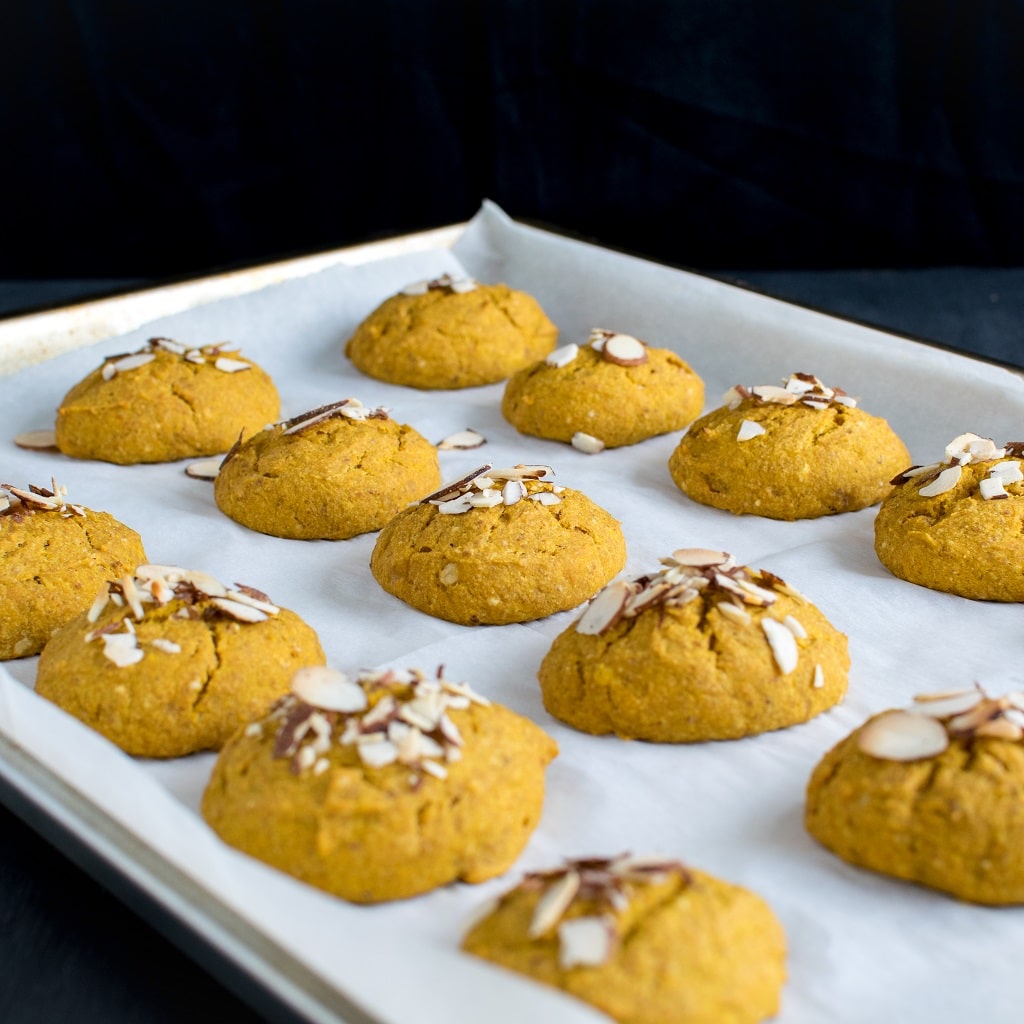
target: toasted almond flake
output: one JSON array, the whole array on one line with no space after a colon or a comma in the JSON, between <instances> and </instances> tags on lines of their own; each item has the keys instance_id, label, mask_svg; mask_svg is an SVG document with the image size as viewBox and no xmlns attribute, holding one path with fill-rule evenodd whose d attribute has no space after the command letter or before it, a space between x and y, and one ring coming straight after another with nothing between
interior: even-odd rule
<instances>
[{"instance_id":1,"label":"toasted almond flake","mask_svg":"<svg viewBox=\"0 0 1024 1024\"><path fill-rule=\"evenodd\" d=\"M642 365L648 361L648 357L646 347L643 342L632 336L625 334L617 333L606 339L602 351L604 359L617 365L628 366Z\"/></svg>"},{"instance_id":2,"label":"toasted almond flake","mask_svg":"<svg viewBox=\"0 0 1024 1024\"><path fill-rule=\"evenodd\" d=\"M918 493L921 497L930 498L947 492L953 489L960 480L962 472L960 465L955 465L944 470L932 481L921 487Z\"/></svg>"},{"instance_id":3,"label":"toasted almond flake","mask_svg":"<svg viewBox=\"0 0 1024 1024\"><path fill-rule=\"evenodd\" d=\"M158 637L150 641L152 647L169 654L176 654L181 652L181 647L178 643L162 637Z\"/></svg>"},{"instance_id":4,"label":"toasted almond flake","mask_svg":"<svg viewBox=\"0 0 1024 1024\"><path fill-rule=\"evenodd\" d=\"M983 701L984 696L980 690L973 689L944 697L932 697L916 698L910 713L918 714L938 719L962 714L974 708Z\"/></svg>"},{"instance_id":5,"label":"toasted almond flake","mask_svg":"<svg viewBox=\"0 0 1024 1024\"><path fill-rule=\"evenodd\" d=\"M796 639L805 639L808 634L802 623L792 615L788 615L782 620L784 624L793 634Z\"/></svg>"},{"instance_id":6,"label":"toasted almond flake","mask_svg":"<svg viewBox=\"0 0 1024 1024\"><path fill-rule=\"evenodd\" d=\"M754 421L744 419L741 423L737 434L736 441L743 442L765 434L766 430L762 425Z\"/></svg>"},{"instance_id":7,"label":"toasted almond flake","mask_svg":"<svg viewBox=\"0 0 1024 1024\"><path fill-rule=\"evenodd\" d=\"M235 373L251 369L251 364L242 360L232 359L225 356L219 356L214 363L215 368L223 372L230 373Z\"/></svg>"},{"instance_id":8,"label":"toasted almond flake","mask_svg":"<svg viewBox=\"0 0 1024 1024\"><path fill-rule=\"evenodd\" d=\"M376 742L361 742L357 744L357 749L360 759L366 766L378 768L394 763L398 758L398 751L394 744L383 738Z\"/></svg>"},{"instance_id":9,"label":"toasted almond flake","mask_svg":"<svg viewBox=\"0 0 1024 1024\"><path fill-rule=\"evenodd\" d=\"M572 436L571 443L572 447L586 454L596 454L604 450L606 444L599 439L585 432L578 431Z\"/></svg>"},{"instance_id":10,"label":"toasted almond flake","mask_svg":"<svg viewBox=\"0 0 1024 1024\"><path fill-rule=\"evenodd\" d=\"M14 444L21 448L31 450L57 450L55 431L51 429L36 429L20 433L14 437Z\"/></svg>"},{"instance_id":11,"label":"toasted almond flake","mask_svg":"<svg viewBox=\"0 0 1024 1024\"><path fill-rule=\"evenodd\" d=\"M782 675L788 675L796 669L799 658L799 653L794 634L782 623L772 618L764 618L761 622L762 629L771 649L773 657Z\"/></svg>"},{"instance_id":12,"label":"toasted almond flake","mask_svg":"<svg viewBox=\"0 0 1024 1024\"><path fill-rule=\"evenodd\" d=\"M525 485L519 480L507 480L504 484L501 490L502 502L505 506L510 506L515 504L525 497L527 493Z\"/></svg>"},{"instance_id":13,"label":"toasted almond flake","mask_svg":"<svg viewBox=\"0 0 1024 1024\"><path fill-rule=\"evenodd\" d=\"M671 559L680 565L697 568L702 568L714 566L723 566L731 560L731 555L725 552L712 549L700 548L685 548L672 551Z\"/></svg>"},{"instance_id":14,"label":"toasted almond flake","mask_svg":"<svg viewBox=\"0 0 1024 1024\"><path fill-rule=\"evenodd\" d=\"M264 612L241 602L223 597L213 597L210 602L216 608L236 621L244 623L257 623L267 621L268 615Z\"/></svg>"},{"instance_id":15,"label":"toasted almond flake","mask_svg":"<svg viewBox=\"0 0 1024 1024\"><path fill-rule=\"evenodd\" d=\"M1024 729L1018 724L1004 717L1000 717L983 723L975 728L974 733L975 737L985 737L1017 741L1024 738Z\"/></svg>"},{"instance_id":16,"label":"toasted almond flake","mask_svg":"<svg viewBox=\"0 0 1024 1024\"><path fill-rule=\"evenodd\" d=\"M595 596L576 624L576 632L582 635L599 635L612 627L621 617L632 594L632 590L628 583L617 581L606 586L600 593Z\"/></svg>"},{"instance_id":17,"label":"toasted almond flake","mask_svg":"<svg viewBox=\"0 0 1024 1024\"><path fill-rule=\"evenodd\" d=\"M550 932L559 922L579 891L581 879L578 872L570 870L546 889L536 904L527 935L532 939L541 938Z\"/></svg>"},{"instance_id":18,"label":"toasted almond flake","mask_svg":"<svg viewBox=\"0 0 1024 1024\"><path fill-rule=\"evenodd\" d=\"M1003 479L997 475L995 476L989 476L979 481L979 492L984 500L994 500L1010 497L1004 486Z\"/></svg>"},{"instance_id":19,"label":"toasted almond flake","mask_svg":"<svg viewBox=\"0 0 1024 1024\"><path fill-rule=\"evenodd\" d=\"M717 602L716 607L719 613L739 624L744 625L749 625L752 621L751 616L747 612L733 604L728 600Z\"/></svg>"},{"instance_id":20,"label":"toasted almond flake","mask_svg":"<svg viewBox=\"0 0 1024 1024\"><path fill-rule=\"evenodd\" d=\"M820 689L824 687L825 683L825 678L823 670L820 664L815 664L812 681L812 687L816 689Z\"/></svg>"},{"instance_id":21,"label":"toasted almond flake","mask_svg":"<svg viewBox=\"0 0 1024 1024\"><path fill-rule=\"evenodd\" d=\"M579 347L576 343L571 343L557 348L548 355L545 360L546 365L555 368L562 368L568 365L577 358L579 351Z\"/></svg>"},{"instance_id":22,"label":"toasted almond flake","mask_svg":"<svg viewBox=\"0 0 1024 1024\"><path fill-rule=\"evenodd\" d=\"M307 666L296 670L291 681L291 692L307 703L323 710L353 713L361 711L368 706L367 696L362 687L352 681L343 673L335 669L324 666Z\"/></svg>"},{"instance_id":23,"label":"toasted almond flake","mask_svg":"<svg viewBox=\"0 0 1024 1024\"><path fill-rule=\"evenodd\" d=\"M537 502L543 505L550 506L560 504L562 500L558 495L550 491L541 491L528 495L529 499Z\"/></svg>"},{"instance_id":24,"label":"toasted almond flake","mask_svg":"<svg viewBox=\"0 0 1024 1024\"><path fill-rule=\"evenodd\" d=\"M860 750L875 758L899 761L911 761L934 756L943 752L949 746L949 737L943 725L935 719L902 711L890 711L873 719L864 726L857 735L857 744Z\"/></svg>"},{"instance_id":25,"label":"toasted almond flake","mask_svg":"<svg viewBox=\"0 0 1024 1024\"><path fill-rule=\"evenodd\" d=\"M471 428L466 429L455 433L441 440L436 447L440 450L471 450L483 446L486 442L486 437Z\"/></svg>"},{"instance_id":26,"label":"toasted almond flake","mask_svg":"<svg viewBox=\"0 0 1024 1024\"><path fill-rule=\"evenodd\" d=\"M582 916L563 921L558 928L559 946L559 966L566 970L578 966L600 966L608 961L616 946L616 935L612 920L606 916Z\"/></svg>"},{"instance_id":27,"label":"toasted almond flake","mask_svg":"<svg viewBox=\"0 0 1024 1024\"><path fill-rule=\"evenodd\" d=\"M185 468L184 472L189 476L193 478L207 480L214 480L219 474L220 468L223 461L223 456L216 456L214 457L202 459L188 464Z\"/></svg>"}]
</instances>

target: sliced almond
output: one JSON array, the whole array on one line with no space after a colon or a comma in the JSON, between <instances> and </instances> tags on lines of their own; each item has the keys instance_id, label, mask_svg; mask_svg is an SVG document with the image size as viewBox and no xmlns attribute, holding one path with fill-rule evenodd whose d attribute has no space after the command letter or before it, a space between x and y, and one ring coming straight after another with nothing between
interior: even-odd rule
<instances>
[{"instance_id":1,"label":"sliced almond","mask_svg":"<svg viewBox=\"0 0 1024 1024\"><path fill-rule=\"evenodd\" d=\"M723 566L732 559L728 553L712 549L698 548L675 549L672 553L671 559L680 565L698 568L702 568L714 566Z\"/></svg>"},{"instance_id":2,"label":"sliced almond","mask_svg":"<svg viewBox=\"0 0 1024 1024\"><path fill-rule=\"evenodd\" d=\"M474 507L470 498L468 495L460 495L449 500L436 503L437 511L441 514L462 514Z\"/></svg>"},{"instance_id":3,"label":"sliced almond","mask_svg":"<svg viewBox=\"0 0 1024 1024\"><path fill-rule=\"evenodd\" d=\"M506 480L501 490L502 501L503 505L508 506L514 505L524 498L527 493L525 485L519 480Z\"/></svg>"},{"instance_id":4,"label":"sliced almond","mask_svg":"<svg viewBox=\"0 0 1024 1024\"><path fill-rule=\"evenodd\" d=\"M369 767L383 767L398 761L398 751L394 744L386 739L382 739L377 742L358 743L357 749L361 762Z\"/></svg>"},{"instance_id":5,"label":"sliced almond","mask_svg":"<svg viewBox=\"0 0 1024 1024\"><path fill-rule=\"evenodd\" d=\"M621 581L616 581L605 587L592 601L576 624L576 632L583 635L599 635L612 627L621 617L632 594L632 590L628 583Z\"/></svg>"},{"instance_id":6,"label":"sliced almond","mask_svg":"<svg viewBox=\"0 0 1024 1024\"><path fill-rule=\"evenodd\" d=\"M486 443L486 438L478 432L470 428L466 429L448 436L439 442L436 447L440 450L470 450L478 448Z\"/></svg>"},{"instance_id":7,"label":"sliced almond","mask_svg":"<svg viewBox=\"0 0 1024 1024\"><path fill-rule=\"evenodd\" d=\"M643 342L632 336L626 334L616 333L605 341L602 351L604 359L615 364L625 366L634 366L646 363L648 359L646 347Z\"/></svg>"},{"instance_id":8,"label":"sliced almond","mask_svg":"<svg viewBox=\"0 0 1024 1024\"><path fill-rule=\"evenodd\" d=\"M562 368L568 365L577 358L579 351L579 346L573 342L555 349L545 358L545 364L553 368Z\"/></svg>"},{"instance_id":9,"label":"sliced almond","mask_svg":"<svg viewBox=\"0 0 1024 1024\"><path fill-rule=\"evenodd\" d=\"M267 621L269 616L263 611L240 602L223 597L213 597L210 603L219 610L237 622L252 624Z\"/></svg>"},{"instance_id":10,"label":"sliced almond","mask_svg":"<svg viewBox=\"0 0 1024 1024\"><path fill-rule=\"evenodd\" d=\"M783 624L791 631L796 639L805 639L808 635L806 630L802 623L792 615L787 615L783 620Z\"/></svg>"},{"instance_id":11,"label":"sliced almond","mask_svg":"<svg viewBox=\"0 0 1024 1024\"><path fill-rule=\"evenodd\" d=\"M428 294L429 286L429 281L425 280L411 283L402 288L400 294L408 296L415 296Z\"/></svg>"},{"instance_id":12,"label":"sliced almond","mask_svg":"<svg viewBox=\"0 0 1024 1024\"><path fill-rule=\"evenodd\" d=\"M616 948L617 938L612 919L606 916L582 916L563 921L558 929L559 945L559 966L564 969L570 969L576 966L599 966L607 962Z\"/></svg>"},{"instance_id":13,"label":"sliced almond","mask_svg":"<svg viewBox=\"0 0 1024 1024\"><path fill-rule=\"evenodd\" d=\"M798 396L782 387L771 385L758 385L749 389L752 394L763 402L784 405L792 405L798 400Z\"/></svg>"},{"instance_id":14,"label":"sliced almond","mask_svg":"<svg viewBox=\"0 0 1024 1024\"><path fill-rule=\"evenodd\" d=\"M585 432L579 431L573 434L571 441L571 446L586 454L596 454L604 450L606 446L604 442L597 438Z\"/></svg>"},{"instance_id":15,"label":"sliced almond","mask_svg":"<svg viewBox=\"0 0 1024 1024\"><path fill-rule=\"evenodd\" d=\"M1009 498L1010 496L1006 490L1001 476L997 475L993 476L989 476L979 481L979 491L983 500L993 500Z\"/></svg>"},{"instance_id":16,"label":"sliced almond","mask_svg":"<svg viewBox=\"0 0 1024 1024\"><path fill-rule=\"evenodd\" d=\"M103 634L104 649L103 654L119 668L128 667L141 661L145 653L139 648L136 636L131 632L125 633Z\"/></svg>"},{"instance_id":17,"label":"sliced almond","mask_svg":"<svg viewBox=\"0 0 1024 1024\"><path fill-rule=\"evenodd\" d=\"M550 491L540 491L529 495L530 500L535 501L542 505L549 506L560 504L562 500L560 496Z\"/></svg>"},{"instance_id":18,"label":"sliced almond","mask_svg":"<svg viewBox=\"0 0 1024 1024\"><path fill-rule=\"evenodd\" d=\"M747 612L735 605L729 600L719 602L716 606L719 613L725 617L741 625L749 625L752 620L751 616Z\"/></svg>"},{"instance_id":19,"label":"sliced almond","mask_svg":"<svg viewBox=\"0 0 1024 1024\"><path fill-rule=\"evenodd\" d=\"M220 468L223 461L223 455L199 460L188 464L184 471L187 475L193 478L207 480L214 480L219 474Z\"/></svg>"},{"instance_id":20,"label":"sliced almond","mask_svg":"<svg viewBox=\"0 0 1024 1024\"><path fill-rule=\"evenodd\" d=\"M492 469L491 464L484 464L465 476L445 486L421 499L421 504L442 502L457 497L476 480Z\"/></svg>"},{"instance_id":21,"label":"sliced almond","mask_svg":"<svg viewBox=\"0 0 1024 1024\"><path fill-rule=\"evenodd\" d=\"M930 695L915 697L915 703L909 712L939 719L962 714L972 709L982 702L984 696L980 690L972 689L958 692L951 692L944 695Z\"/></svg>"},{"instance_id":22,"label":"sliced almond","mask_svg":"<svg viewBox=\"0 0 1024 1024\"><path fill-rule=\"evenodd\" d=\"M1024 738L1024 731L1019 724L1005 718L997 718L980 724L974 731L974 737L985 737L1017 741Z\"/></svg>"},{"instance_id":23,"label":"sliced almond","mask_svg":"<svg viewBox=\"0 0 1024 1024\"><path fill-rule=\"evenodd\" d=\"M761 622L762 628L772 652L773 657L782 675L788 675L796 669L799 659L799 652L794 635L783 623L771 618L764 618Z\"/></svg>"},{"instance_id":24,"label":"sliced almond","mask_svg":"<svg viewBox=\"0 0 1024 1024\"><path fill-rule=\"evenodd\" d=\"M824 687L825 683L825 678L823 670L820 664L815 664L812 681L812 687L816 689L820 689Z\"/></svg>"},{"instance_id":25,"label":"sliced almond","mask_svg":"<svg viewBox=\"0 0 1024 1024\"><path fill-rule=\"evenodd\" d=\"M222 372L233 373L239 372L251 369L251 364L242 360L234 359L224 356L219 356L214 362L214 367Z\"/></svg>"},{"instance_id":26,"label":"sliced almond","mask_svg":"<svg viewBox=\"0 0 1024 1024\"><path fill-rule=\"evenodd\" d=\"M921 497L928 498L940 495L953 489L958 483L963 472L958 464L944 470L932 481L921 487L918 492Z\"/></svg>"},{"instance_id":27,"label":"sliced almond","mask_svg":"<svg viewBox=\"0 0 1024 1024\"><path fill-rule=\"evenodd\" d=\"M897 710L885 713L867 723L857 735L857 744L860 750L873 757L886 760L909 761L935 756L943 752L949 745L948 733L941 723L932 718Z\"/></svg>"},{"instance_id":28,"label":"sliced almond","mask_svg":"<svg viewBox=\"0 0 1024 1024\"><path fill-rule=\"evenodd\" d=\"M57 450L56 436L54 429L37 429L20 433L14 437L14 444L21 448L31 450Z\"/></svg>"},{"instance_id":29,"label":"sliced almond","mask_svg":"<svg viewBox=\"0 0 1024 1024\"><path fill-rule=\"evenodd\" d=\"M989 469L989 477L998 476L1004 484L1015 483L1024 480L1024 472L1021 471L1020 462L1016 461L1007 461L997 463Z\"/></svg>"},{"instance_id":30,"label":"sliced almond","mask_svg":"<svg viewBox=\"0 0 1024 1024\"><path fill-rule=\"evenodd\" d=\"M150 352L140 352L123 357L106 363L103 368L103 374L106 378L106 373L109 367L112 376L117 373L125 372L138 368L151 362L156 358L154 354Z\"/></svg>"},{"instance_id":31,"label":"sliced almond","mask_svg":"<svg viewBox=\"0 0 1024 1024\"><path fill-rule=\"evenodd\" d=\"M568 871L566 874L545 889L534 910L528 932L530 939L540 938L549 933L558 923L578 893L581 879L577 871Z\"/></svg>"},{"instance_id":32,"label":"sliced almond","mask_svg":"<svg viewBox=\"0 0 1024 1024\"><path fill-rule=\"evenodd\" d=\"M741 423L735 439L739 442L744 442L765 434L766 430L762 425L754 421L744 419Z\"/></svg>"}]
</instances>

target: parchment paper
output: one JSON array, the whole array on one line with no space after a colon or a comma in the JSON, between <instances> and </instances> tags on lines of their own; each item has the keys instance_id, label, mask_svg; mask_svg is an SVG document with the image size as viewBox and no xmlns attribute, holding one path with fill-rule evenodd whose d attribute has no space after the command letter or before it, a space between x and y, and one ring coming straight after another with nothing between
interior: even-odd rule
<instances>
[{"instance_id":1,"label":"parchment paper","mask_svg":"<svg viewBox=\"0 0 1024 1024\"><path fill-rule=\"evenodd\" d=\"M604 1020L584 1005L458 953L458 939L479 909L528 870L552 866L564 856L609 855L626 850L669 854L760 893L774 908L789 934L789 974L780 1021L813 1022L1018 1020L1018 962L1024 943L1024 910L979 908L846 866L811 840L802 827L803 787L824 752L876 710L907 704L915 692L981 683L998 692L1021 685L1021 609L934 593L895 579L877 562L872 549L873 510L807 522L780 523L704 509L682 496L665 467L679 434L588 457L563 444L521 437L499 415L502 385L433 394L380 384L356 372L342 355L342 343L374 306L409 282L463 269L484 281L501 280L535 294L563 332L561 342L584 340L593 325L621 330L680 352L706 381L709 409L732 383L774 383L791 371L811 372L859 397L863 408L888 418L919 462L936 461L950 438L968 429L1001 441L1020 438L1024 388L1010 372L699 277L517 225L487 203L454 248L330 270L238 299L217 302L34 367L1 382L7 436L51 423L60 397L109 353L131 351L159 333L196 345L231 339L275 377L286 417L345 396L385 407L433 441L470 425L489 439L479 452L441 452L443 477L450 480L484 461L550 464L559 482L583 491L621 520L630 552L624 577L639 576L680 545L718 547L781 576L813 600L851 640L850 691L843 705L803 726L737 742L662 747L575 734L544 713L534 672L550 643L576 616L568 612L528 625L462 628L413 611L379 589L367 569L374 535L337 543L288 541L249 532L217 511L210 484L185 477L182 464L121 467L23 451L3 441L4 482L67 485L70 500L113 513L142 534L150 561L195 567L257 587L307 619L319 632L331 664L347 670L386 665L437 667L537 721L557 739L562 753L549 770L544 819L520 860L506 877L480 886L458 885L403 903L360 909L320 893L222 846L196 814L213 755L163 763L134 761L32 693L36 658L10 662L0 672L0 730L138 834L146 843L382 1019L397 1024Z\"/></svg>"}]
</instances>

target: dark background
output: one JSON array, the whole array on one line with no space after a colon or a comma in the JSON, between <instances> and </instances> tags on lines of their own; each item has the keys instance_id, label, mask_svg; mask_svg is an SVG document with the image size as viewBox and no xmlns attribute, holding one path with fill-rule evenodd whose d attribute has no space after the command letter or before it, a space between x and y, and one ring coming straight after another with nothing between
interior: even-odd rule
<instances>
[{"instance_id":1,"label":"dark background","mask_svg":"<svg viewBox=\"0 0 1024 1024\"><path fill-rule=\"evenodd\" d=\"M0 5L0 307L14 309L112 287L204 272L465 220L489 197L515 216L666 261L737 278L786 297L1023 365L1024 268L1024 0L358 0L10 0ZM0 1021L162 1024L206 1016L242 1022L256 1017L7 811L0 809Z\"/></svg>"},{"instance_id":2,"label":"dark background","mask_svg":"<svg viewBox=\"0 0 1024 1024\"><path fill-rule=\"evenodd\" d=\"M200 271L463 220L488 196L517 218L548 224L668 261L700 268L818 268L1024 265L1024 6L1012 0L782 0L752 3L748 0L178 0L36 0L4 4L0 16L3 224L0 277L160 277Z\"/></svg>"}]
</instances>

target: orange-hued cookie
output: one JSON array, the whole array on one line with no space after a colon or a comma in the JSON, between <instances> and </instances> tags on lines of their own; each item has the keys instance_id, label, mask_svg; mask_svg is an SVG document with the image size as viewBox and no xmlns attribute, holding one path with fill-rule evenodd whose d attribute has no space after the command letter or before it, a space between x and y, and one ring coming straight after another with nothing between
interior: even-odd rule
<instances>
[{"instance_id":1,"label":"orange-hued cookie","mask_svg":"<svg viewBox=\"0 0 1024 1024\"><path fill-rule=\"evenodd\" d=\"M797 373L785 379L784 386L733 387L724 398L724 405L694 422L670 458L669 469L675 483L692 500L731 512L784 520L811 518L861 509L879 502L891 491L891 478L910 461L907 449L885 420L864 412L842 389L827 387L813 375Z\"/></svg>"},{"instance_id":2,"label":"orange-hued cookie","mask_svg":"<svg viewBox=\"0 0 1024 1024\"><path fill-rule=\"evenodd\" d=\"M439 675L429 678L418 670L366 672L354 680L333 669L303 669L294 677L291 694L229 742L218 757L202 802L202 815L225 842L305 882L359 904L407 898L459 880L475 884L500 874L514 862L539 821L544 797L544 769L557 753L557 745L534 723Z\"/></svg>"},{"instance_id":3,"label":"orange-hued cookie","mask_svg":"<svg viewBox=\"0 0 1024 1024\"><path fill-rule=\"evenodd\" d=\"M370 376L391 383L426 389L455 389L497 382L553 350L558 331L532 296L502 284L489 285L445 274L436 280L413 283L383 303L361 323L346 344L345 353L358 369Z\"/></svg>"},{"instance_id":4,"label":"orange-hued cookie","mask_svg":"<svg viewBox=\"0 0 1024 1024\"><path fill-rule=\"evenodd\" d=\"M272 380L261 368L227 344L191 348L169 338L152 338L146 347L135 353L112 356L68 392L58 407L55 426L57 446L66 456L125 464L167 462L189 457L212 455L227 451L243 429L251 433L280 418L280 400Z\"/></svg>"},{"instance_id":5,"label":"orange-hued cookie","mask_svg":"<svg viewBox=\"0 0 1024 1024\"><path fill-rule=\"evenodd\" d=\"M577 606L610 580L625 564L625 543L618 521L582 493L550 483L550 466L519 466L502 469L485 466L401 512L381 531L371 556L371 572L386 591L420 610L443 619L467 625L526 622Z\"/></svg>"},{"instance_id":6,"label":"orange-hued cookie","mask_svg":"<svg viewBox=\"0 0 1024 1024\"><path fill-rule=\"evenodd\" d=\"M816 767L808 784L805 820L808 831L822 844L850 864L941 890L966 901L992 905L1024 904L1024 694L1019 690L994 699L978 688L919 696L910 709L889 711L874 717L831 750Z\"/></svg>"},{"instance_id":7,"label":"orange-hued cookie","mask_svg":"<svg viewBox=\"0 0 1024 1024\"><path fill-rule=\"evenodd\" d=\"M440 485L437 450L413 428L393 420L384 408L372 409L351 398L324 406L270 427L234 445L222 463L214 484L216 504L223 512L248 528L283 538L339 540L380 529L399 511Z\"/></svg>"},{"instance_id":8,"label":"orange-hued cookie","mask_svg":"<svg viewBox=\"0 0 1024 1024\"><path fill-rule=\"evenodd\" d=\"M801 723L840 702L846 691L849 662L846 639L813 604L773 574L740 566L725 552L683 548L664 560L662 569L632 581L611 583L594 599L579 620L557 636L538 673L545 707L551 714L581 731L658 742L691 742L737 738Z\"/></svg>"},{"instance_id":9,"label":"orange-hued cookie","mask_svg":"<svg viewBox=\"0 0 1024 1024\"><path fill-rule=\"evenodd\" d=\"M503 416L522 433L567 442L584 451L634 444L647 438L684 428L702 411L704 392L702 381L683 359L670 350L654 348L629 335L595 328L585 345L568 344L513 376L506 385L502 403Z\"/></svg>"},{"instance_id":10,"label":"orange-hued cookie","mask_svg":"<svg viewBox=\"0 0 1024 1024\"><path fill-rule=\"evenodd\" d=\"M623 856L568 861L561 869L530 874L473 927L462 943L466 951L576 996L622 1024L755 1024L777 1013L786 975L784 930L767 904L754 893L668 859Z\"/></svg>"},{"instance_id":11,"label":"orange-hued cookie","mask_svg":"<svg viewBox=\"0 0 1024 1024\"><path fill-rule=\"evenodd\" d=\"M53 482L51 488L0 485L0 661L38 654L54 632L88 607L107 578L122 576L147 559L139 535L106 512L98 512L67 500L67 489Z\"/></svg>"},{"instance_id":12,"label":"orange-hued cookie","mask_svg":"<svg viewBox=\"0 0 1024 1024\"><path fill-rule=\"evenodd\" d=\"M231 734L287 691L293 673L299 666L324 663L324 656L315 631L294 613L271 603L265 594L245 586L227 587L206 573L167 566L143 565L103 590L92 606L57 632L44 650L39 661L36 690L134 756L168 758L219 748Z\"/></svg>"},{"instance_id":13,"label":"orange-hued cookie","mask_svg":"<svg viewBox=\"0 0 1024 1024\"><path fill-rule=\"evenodd\" d=\"M968 432L954 439L947 447L942 462L909 468L894 478L895 488L882 504L875 521L875 550L880 561L897 577L919 585L973 599L1012 602L1024 601L1024 442L1010 442L999 448L991 440Z\"/></svg>"}]
</instances>

